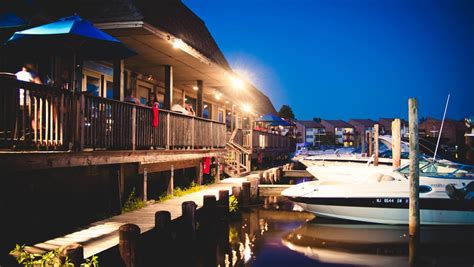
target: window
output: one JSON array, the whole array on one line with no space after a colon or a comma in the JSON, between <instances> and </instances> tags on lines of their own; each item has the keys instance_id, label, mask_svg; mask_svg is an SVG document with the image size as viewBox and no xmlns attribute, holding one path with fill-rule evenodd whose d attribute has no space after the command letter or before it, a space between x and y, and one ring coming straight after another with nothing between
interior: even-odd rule
<instances>
[{"instance_id":1,"label":"window","mask_svg":"<svg viewBox=\"0 0 474 267\"><path fill-rule=\"evenodd\" d=\"M88 75L86 75L86 93L95 96L101 96L100 91L100 78Z\"/></svg>"},{"instance_id":2,"label":"window","mask_svg":"<svg viewBox=\"0 0 474 267\"><path fill-rule=\"evenodd\" d=\"M220 109L218 111L218 121L222 123L224 122L224 110Z\"/></svg>"},{"instance_id":3,"label":"window","mask_svg":"<svg viewBox=\"0 0 474 267\"><path fill-rule=\"evenodd\" d=\"M212 117L212 106L211 104L207 102L203 102L203 118L211 119Z\"/></svg>"}]
</instances>

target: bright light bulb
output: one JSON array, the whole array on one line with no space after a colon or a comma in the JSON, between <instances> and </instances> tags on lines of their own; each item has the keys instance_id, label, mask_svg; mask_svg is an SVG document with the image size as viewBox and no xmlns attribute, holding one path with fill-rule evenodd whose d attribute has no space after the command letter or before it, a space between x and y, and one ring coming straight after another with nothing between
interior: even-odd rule
<instances>
[{"instance_id":1,"label":"bright light bulb","mask_svg":"<svg viewBox=\"0 0 474 267\"><path fill-rule=\"evenodd\" d=\"M253 109L252 108L249 104L246 104L242 105L242 110L245 112L249 112Z\"/></svg>"},{"instance_id":2,"label":"bright light bulb","mask_svg":"<svg viewBox=\"0 0 474 267\"><path fill-rule=\"evenodd\" d=\"M198 86L193 86L194 91L195 90L198 90Z\"/></svg>"},{"instance_id":3,"label":"bright light bulb","mask_svg":"<svg viewBox=\"0 0 474 267\"><path fill-rule=\"evenodd\" d=\"M237 89L243 89L245 85L244 81L241 79L237 77L233 76L231 76L231 78L232 86Z\"/></svg>"},{"instance_id":4,"label":"bright light bulb","mask_svg":"<svg viewBox=\"0 0 474 267\"><path fill-rule=\"evenodd\" d=\"M183 45L184 44L182 40L178 38L174 38L176 39L173 39L173 47L176 49L181 48Z\"/></svg>"}]
</instances>

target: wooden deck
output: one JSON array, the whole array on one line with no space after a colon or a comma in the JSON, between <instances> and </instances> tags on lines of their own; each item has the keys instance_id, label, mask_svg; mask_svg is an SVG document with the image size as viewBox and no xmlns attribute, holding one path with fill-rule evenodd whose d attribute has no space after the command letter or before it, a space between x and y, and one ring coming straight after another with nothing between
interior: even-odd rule
<instances>
[{"instance_id":1,"label":"wooden deck","mask_svg":"<svg viewBox=\"0 0 474 267\"><path fill-rule=\"evenodd\" d=\"M139 210L122 214L114 217L93 223L73 233L34 245L28 248L31 252L40 253L71 244L76 243L83 245L84 249L84 257L87 258L110 248L118 244L119 240L118 229L121 225L129 223L138 225L143 233L154 229L155 212L162 210L170 211L172 220L180 217L182 213L181 204L186 201L194 201L199 208L203 206L203 195L215 195L217 200L219 190L228 190L231 192L232 186L241 186L242 182L247 181L247 178L232 178L226 179L219 183L206 186L203 190L180 197L176 197L172 199L151 205Z\"/></svg>"}]
</instances>

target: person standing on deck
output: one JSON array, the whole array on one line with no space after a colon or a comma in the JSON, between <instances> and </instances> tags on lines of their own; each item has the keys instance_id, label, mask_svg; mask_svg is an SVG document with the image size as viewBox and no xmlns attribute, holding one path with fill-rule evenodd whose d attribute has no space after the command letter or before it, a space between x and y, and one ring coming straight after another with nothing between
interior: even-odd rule
<instances>
[{"instance_id":1,"label":"person standing on deck","mask_svg":"<svg viewBox=\"0 0 474 267\"><path fill-rule=\"evenodd\" d=\"M35 70L34 65L30 63L28 63L23 65L20 71L19 71L15 74L17 79L18 80L28 82L34 82L32 83L42 84L41 80L37 74ZM29 92L22 88L19 89L20 103L20 108L25 108L30 105L29 94ZM31 126L33 130L36 130L36 122L35 118L31 118ZM39 118L41 115L41 111L38 110L38 114L36 114L36 118Z\"/></svg>"}]
</instances>

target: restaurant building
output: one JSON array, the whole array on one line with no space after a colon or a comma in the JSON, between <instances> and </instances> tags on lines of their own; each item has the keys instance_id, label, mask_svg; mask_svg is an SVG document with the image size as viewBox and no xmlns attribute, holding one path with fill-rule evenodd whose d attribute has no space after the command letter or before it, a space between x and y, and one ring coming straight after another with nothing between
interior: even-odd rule
<instances>
[{"instance_id":1,"label":"restaurant building","mask_svg":"<svg viewBox=\"0 0 474 267\"><path fill-rule=\"evenodd\" d=\"M0 105L3 111L0 116L0 165L2 169L1 190L1 211L4 216L12 219L5 228L23 229L15 237L15 243L47 228L36 237L52 236L75 226L92 222L100 217L120 213L122 205L131 193L155 199L177 186L186 186L191 181L198 183L221 179L221 172L231 176L242 175L249 172L257 161L284 158L294 147L294 137L263 130L253 130L254 121L262 115L276 112L269 98L249 82L233 71L203 21L181 1L79 0L67 4L57 1L27 1L22 5L17 3L6 11L23 18L24 23L0 29L3 44L13 32L52 22L74 14L92 22L94 26L119 40L137 54L124 59L104 60L81 60L70 55L13 54L2 48L0 56ZM31 61L44 84L36 84L17 81L14 75L27 62ZM58 201L66 204L72 212L64 219L54 206ZM159 110L146 106L151 95L157 95ZM210 159L212 171L208 174L203 173L203 163ZM36 219L34 224L24 219L24 211L19 207L28 207L28 216ZM140 102L135 104L123 102L129 98L128 92ZM44 213L45 208L54 211Z\"/></svg>"}]
</instances>

